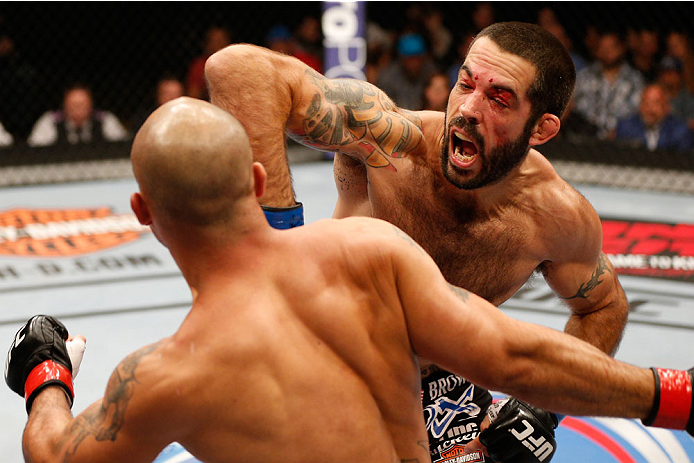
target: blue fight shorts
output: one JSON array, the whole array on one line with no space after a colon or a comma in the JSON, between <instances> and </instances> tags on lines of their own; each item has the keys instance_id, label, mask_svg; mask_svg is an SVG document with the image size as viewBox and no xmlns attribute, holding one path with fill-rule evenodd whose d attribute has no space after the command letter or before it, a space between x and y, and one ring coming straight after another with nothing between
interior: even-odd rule
<instances>
[{"instance_id":1,"label":"blue fight shorts","mask_svg":"<svg viewBox=\"0 0 694 463\"><path fill-rule=\"evenodd\" d=\"M304 225L303 207L302 203L298 203L294 206L286 208L280 208L261 206L269 223L273 228L280 229L288 229Z\"/></svg>"}]
</instances>

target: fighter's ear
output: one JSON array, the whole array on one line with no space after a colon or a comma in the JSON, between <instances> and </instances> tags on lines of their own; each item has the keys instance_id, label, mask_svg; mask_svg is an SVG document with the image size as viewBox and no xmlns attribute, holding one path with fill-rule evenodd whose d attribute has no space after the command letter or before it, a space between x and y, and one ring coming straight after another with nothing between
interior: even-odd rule
<instances>
[{"instance_id":1,"label":"fighter's ear","mask_svg":"<svg viewBox=\"0 0 694 463\"><path fill-rule=\"evenodd\" d=\"M529 141L529 145L532 146L540 145L545 143L554 137L559 131L561 122L557 116L549 113L544 113L538 120L534 127Z\"/></svg>"},{"instance_id":2,"label":"fighter's ear","mask_svg":"<svg viewBox=\"0 0 694 463\"><path fill-rule=\"evenodd\" d=\"M141 224L147 226L151 225L152 223L151 215L148 207L144 199L141 194L136 192L131 195L130 201L131 207L136 216Z\"/></svg>"},{"instance_id":3,"label":"fighter's ear","mask_svg":"<svg viewBox=\"0 0 694 463\"><path fill-rule=\"evenodd\" d=\"M267 174L265 169L263 165L258 162L253 162L253 173L254 189L256 198L260 199L264 195L266 186Z\"/></svg>"}]
</instances>

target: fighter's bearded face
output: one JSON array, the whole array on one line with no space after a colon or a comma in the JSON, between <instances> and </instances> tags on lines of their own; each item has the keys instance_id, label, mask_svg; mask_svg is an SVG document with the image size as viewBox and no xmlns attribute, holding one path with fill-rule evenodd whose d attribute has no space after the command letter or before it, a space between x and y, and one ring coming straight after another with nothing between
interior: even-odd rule
<instances>
[{"instance_id":1,"label":"fighter's bearded face","mask_svg":"<svg viewBox=\"0 0 694 463\"><path fill-rule=\"evenodd\" d=\"M530 120L531 106L526 93L535 76L535 68L531 63L515 55L501 51L490 39L483 37L474 43L460 71L458 80L450 95L446 115L446 137L443 141L441 159L443 173L449 182L461 189L475 189L498 182L523 160L529 149L529 142L535 127L535 120Z\"/></svg>"}]
</instances>

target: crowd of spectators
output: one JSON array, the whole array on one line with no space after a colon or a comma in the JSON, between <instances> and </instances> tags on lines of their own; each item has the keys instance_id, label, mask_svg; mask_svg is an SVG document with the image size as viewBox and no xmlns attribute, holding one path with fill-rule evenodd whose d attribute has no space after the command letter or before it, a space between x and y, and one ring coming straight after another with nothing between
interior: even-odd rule
<instances>
[{"instance_id":1,"label":"crowd of spectators","mask_svg":"<svg viewBox=\"0 0 694 463\"><path fill-rule=\"evenodd\" d=\"M202 99L209 99L204 76L204 65L210 55L231 43L233 37L228 29L215 23L206 30L200 48L200 54L194 57L187 63L182 63L178 73L164 72L131 117L124 121L111 111L101 107L89 85L78 81L69 81L63 88L59 108L42 108L41 114L35 114L26 131L18 129L14 135L11 129L19 126L18 116L25 116L27 112L16 111L17 107L30 108L24 97L31 94L31 89L42 86L33 68L19 59L11 36L3 26L3 19L0 15L0 76L5 86L0 86L0 99L7 104L0 105L0 148L9 147L21 143L33 147L60 145L75 145L130 140L149 115L159 106L171 100L184 95ZM260 44L284 53L295 56L322 73L322 36L318 19L307 15L293 31L281 24L274 25L266 34L264 43ZM2 124L5 120L10 123L7 128Z\"/></svg>"},{"instance_id":2,"label":"crowd of spectators","mask_svg":"<svg viewBox=\"0 0 694 463\"><path fill-rule=\"evenodd\" d=\"M562 138L575 142L585 140L614 141L623 146L644 148L648 150L691 150L694 124L694 54L690 38L685 32L646 25L624 29L587 25L580 52L553 10L549 6L538 10L536 22L559 39L572 56L577 73L576 87L573 100L562 121ZM381 88L400 106L414 110L428 109L443 110L440 101L436 101L434 85L446 76L450 87L455 84L460 66L476 33L496 20L495 3L477 3L471 15L471 27L464 29L456 36L444 25L439 9L426 3L412 5L407 12L408 23L401 31L385 31L377 24L369 24L367 40L371 54L367 70L367 79Z\"/></svg>"},{"instance_id":3,"label":"crowd of spectators","mask_svg":"<svg viewBox=\"0 0 694 463\"><path fill-rule=\"evenodd\" d=\"M616 142L648 149L689 150L693 148L694 112L694 52L690 38L686 32L644 25L624 28L601 28L588 23L578 35L574 24L571 35L552 7L543 7L537 12L536 23L557 37L571 54L577 71L575 96L562 120L561 138L574 142L587 139ZM480 30L498 20L495 2L475 3L465 26L449 28L442 10L434 3L422 2L406 4L402 15L404 19L397 27L385 27L374 19L367 23L367 48L366 79L381 88L400 106L407 109L445 111L448 93L457 80L458 72L473 38ZM149 94L150 98L138 105L139 109L123 123L111 112L100 107L88 86L72 82L65 87L61 108L42 108L43 113L32 121L30 133L25 136L13 129L18 125L11 113L0 111L0 147L25 142L32 147L63 143L72 144L129 139L158 105L182 95L207 99L203 64L211 54L235 40L231 30L214 23L205 32L198 54L174 73L163 73ZM294 26L277 22L265 31L261 45L298 58L319 72L324 72L321 26L318 17L307 15ZM3 31L0 17L0 64L11 70L13 80L24 79L26 87L36 84L36 73L18 63L10 36Z\"/></svg>"}]
</instances>

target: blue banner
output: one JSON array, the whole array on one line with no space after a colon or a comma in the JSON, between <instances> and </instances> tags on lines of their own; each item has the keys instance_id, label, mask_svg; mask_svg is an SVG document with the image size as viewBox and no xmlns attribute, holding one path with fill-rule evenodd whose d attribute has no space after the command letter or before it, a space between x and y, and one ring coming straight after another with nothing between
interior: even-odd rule
<instances>
[{"instance_id":1,"label":"blue banner","mask_svg":"<svg viewBox=\"0 0 694 463\"><path fill-rule=\"evenodd\" d=\"M366 27L365 2L361 1L354 2L323 2L322 27L324 38L324 75L330 78L345 77L366 80L364 72L367 52L366 41Z\"/></svg>"}]
</instances>

